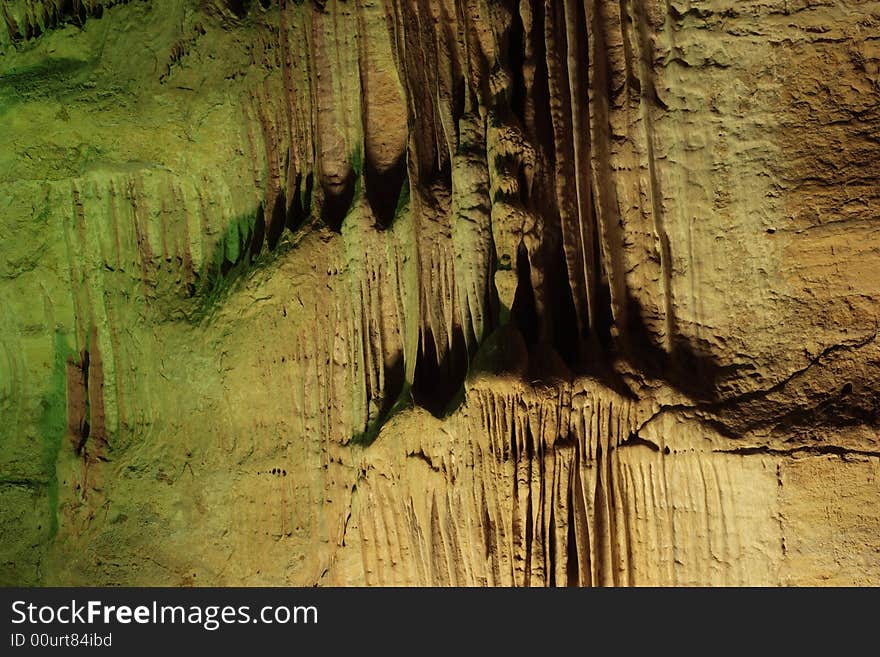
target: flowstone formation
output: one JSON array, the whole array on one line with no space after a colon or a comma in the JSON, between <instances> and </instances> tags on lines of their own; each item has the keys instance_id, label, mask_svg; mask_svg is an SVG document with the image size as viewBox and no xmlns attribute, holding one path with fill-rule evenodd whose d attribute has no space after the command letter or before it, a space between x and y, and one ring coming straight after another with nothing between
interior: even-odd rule
<instances>
[{"instance_id":1,"label":"flowstone formation","mask_svg":"<svg viewBox=\"0 0 880 657\"><path fill-rule=\"evenodd\" d=\"M40 585L880 585L880 1L837 0L0 0L0 584Z\"/></svg>"}]
</instances>

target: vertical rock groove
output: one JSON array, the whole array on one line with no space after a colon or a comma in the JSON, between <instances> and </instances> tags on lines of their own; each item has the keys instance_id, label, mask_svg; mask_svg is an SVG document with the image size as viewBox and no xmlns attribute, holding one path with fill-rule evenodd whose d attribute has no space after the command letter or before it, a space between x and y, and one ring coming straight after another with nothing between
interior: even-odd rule
<instances>
[{"instance_id":1,"label":"vertical rock groove","mask_svg":"<svg viewBox=\"0 0 880 657\"><path fill-rule=\"evenodd\" d=\"M0 583L580 586L877 583L877 506L880 285L878 97L880 2L794 3L781 0L172 0L159 4L118 0L0 0L0 226L0 353L0 536Z\"/></svg>"}]
</instances>

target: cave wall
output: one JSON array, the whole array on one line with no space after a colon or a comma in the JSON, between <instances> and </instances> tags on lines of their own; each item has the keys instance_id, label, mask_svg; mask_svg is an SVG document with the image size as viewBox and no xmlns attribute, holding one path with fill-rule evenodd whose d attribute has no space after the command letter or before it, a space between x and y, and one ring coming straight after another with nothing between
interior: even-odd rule
<instances>
[{"instance_id":1,"label":"cave wall","mask_svg":"<svg viewBox=\"0 0 880 657\"><path fill-rule=\"evenodd\" d=\"M0 0L0 301L0 582L9 584L330 585L436 585L877 584L880 579L880 437L878 433L880 252L880 2L804 0L329 0L325 2L193 0Z\"/></svg>"}]
</instances>

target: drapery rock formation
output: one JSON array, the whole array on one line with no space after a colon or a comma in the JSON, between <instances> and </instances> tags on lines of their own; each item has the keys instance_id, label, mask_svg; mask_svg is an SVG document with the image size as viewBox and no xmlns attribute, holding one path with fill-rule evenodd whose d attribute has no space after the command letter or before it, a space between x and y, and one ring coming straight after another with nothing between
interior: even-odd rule
<instances>
[{"instance_id":1,"label":"drapery rock formation","mask_svg":"<svg viewBox=\"0 0 880 657\"><path fill-rule=\"evenodd\" d=\"M0 471L0 583L168 585L880 585L880 1L838 0L0 0Z\"/></svg>"}]
</instances>

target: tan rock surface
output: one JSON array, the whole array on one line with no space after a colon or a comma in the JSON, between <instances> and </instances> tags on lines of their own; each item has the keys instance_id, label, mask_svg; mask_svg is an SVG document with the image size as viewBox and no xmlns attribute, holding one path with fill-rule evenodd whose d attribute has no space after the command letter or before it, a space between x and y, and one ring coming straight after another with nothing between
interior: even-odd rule
<instances>
[{"instance_id":1,"label":"tan rock surface","mask_svg":"<svg viewBox=\"0 0 880 657\"><path fill-rule=\"evenodd\" d=\"M175 585L753 585L880 584L880 341L880 2L803 0L328 0L324 2L189 0L143 2L0 0L0 385L0 583Z\"/></svg>"}]
</instances>

